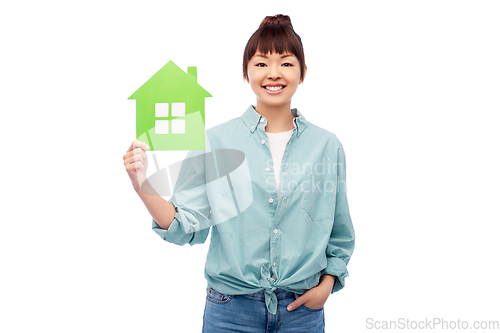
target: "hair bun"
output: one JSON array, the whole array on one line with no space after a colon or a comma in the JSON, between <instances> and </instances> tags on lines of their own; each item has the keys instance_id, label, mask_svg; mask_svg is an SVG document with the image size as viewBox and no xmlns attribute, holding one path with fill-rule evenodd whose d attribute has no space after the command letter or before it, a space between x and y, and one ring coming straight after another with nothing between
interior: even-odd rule
<instances>
[{"instance_id":1,"label":"hair bun","mask_svg":"<svg viewBox=\"0 0 500 333\"><path fill-rule=\"evenodd\" d=\"M290 17L286 15L278 14L279 15L271 16L266 16L261 23L259 27L260 28L266 25L281 25L290 27L293 31L293 28Z\"/></svg>"}]
</instances>

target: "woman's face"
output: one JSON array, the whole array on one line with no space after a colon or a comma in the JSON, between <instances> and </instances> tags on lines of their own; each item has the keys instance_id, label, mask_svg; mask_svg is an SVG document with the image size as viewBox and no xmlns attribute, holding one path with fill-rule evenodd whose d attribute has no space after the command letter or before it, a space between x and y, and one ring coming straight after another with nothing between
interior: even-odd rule
<instances>
[{"instance_id":1,"label":"woman's face","mask_svg":"<svg viewBox=\"0 0 500 333\"><path fill-rule=\"evenodd\" d=\"M291 54L282 54L274 53L262 54L257 52L250 60L248 64L248 81L257 98L257 108L263 104L270 107L277 107L292 103L291 99L295 93L298 86L301 82L300 64L297 58Z\"/></svg>"}]
</instances>

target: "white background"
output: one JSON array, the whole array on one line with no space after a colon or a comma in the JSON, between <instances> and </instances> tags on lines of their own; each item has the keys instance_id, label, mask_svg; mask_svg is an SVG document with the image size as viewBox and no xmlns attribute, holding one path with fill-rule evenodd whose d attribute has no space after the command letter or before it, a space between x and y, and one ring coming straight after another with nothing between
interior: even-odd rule
<instances>
[{"instance_id":1,"label":"white background","mask_svg":"<svg viewBox=\"0 0 500 333\"><path fill-rule=\"evenodd\" d=\"M496 1L433 1L263 1L259 2L185 1L43 1L11 2L1 5L1 81L2 191L0 239L0 332L200 332L205 302L204 265L209 241L202 245L181 247L165 242L151 230L151 217L130 184L121 159L135 137L135 102L126 99L170 59L186 71L187 66L198 66L198 82L214 96L207 99L207 127L240 116L255 99L249 86L242 80L241 65L244 45L266 15L288 14L304 43L308 73L292 102L308 120L337 134L346 151L348 196L357 242L345 288L329 297L325 306L326 332L367 332L367 318L379 321L406 318L414 321L437 318L449 321L500 320L499 256L499 123L497 115L500 110L500 4Z\"/></svg>"}]
</instances>

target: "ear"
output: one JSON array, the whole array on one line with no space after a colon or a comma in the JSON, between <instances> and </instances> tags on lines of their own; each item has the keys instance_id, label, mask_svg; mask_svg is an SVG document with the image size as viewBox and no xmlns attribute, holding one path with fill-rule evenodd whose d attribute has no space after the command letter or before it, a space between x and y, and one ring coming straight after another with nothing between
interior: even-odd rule
<instances>
[{"instance_id":1,"label":"ear","mask_svg":"<svg viewBox=\"0 0 500 333\"><path fill-rule=\"evenodd\" d=\"M304 65L304 72L302 78L299 83L303 83L304 80L307 72L307 65Z\"/></svg>"}]
</instances>

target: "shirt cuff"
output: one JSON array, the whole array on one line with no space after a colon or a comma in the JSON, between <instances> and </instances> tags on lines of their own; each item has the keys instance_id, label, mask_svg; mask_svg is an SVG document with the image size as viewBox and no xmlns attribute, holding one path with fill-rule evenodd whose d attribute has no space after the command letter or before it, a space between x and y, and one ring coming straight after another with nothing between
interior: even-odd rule
<instances>
[{"instance_id":1,"label":"shirt cuff","mask_svg":"<svg viewBox=\"0 0 500 333\"><path fill-rule=\"evenodd\" d=\"M169 201L174 207L176 212L174 216L174 219L168 229L164 229L160 227L154 219L152 219L152 229L164 240L168 242L180 245L184 245L181 239L187 236L183 229L179 220L179 211L177 205L173 201L169 200Z\"/></svg>"},{"instance_id":2,"label":"shirt cuff","mask_svg":"<svg viewBox=\"0 0 500 333\"><path fill-rule=\"evenodd\" d=\"M332 289L331 294L342 289L345 285L345 279L348 275L346 263L342 259L334 257L327 257L327 267L322 270L321 275L325 274L329 274L335 276L336 276L333 288Z\"/></svg>"}]
</instances>

